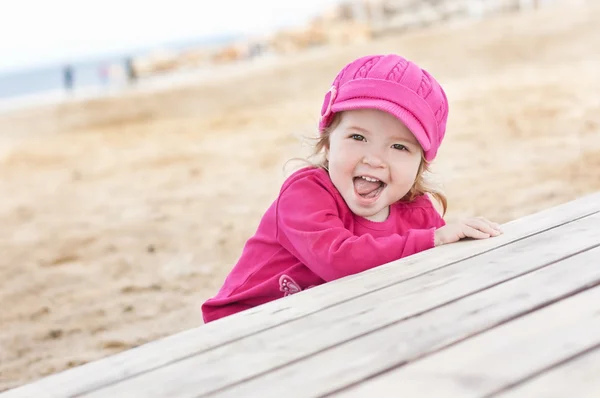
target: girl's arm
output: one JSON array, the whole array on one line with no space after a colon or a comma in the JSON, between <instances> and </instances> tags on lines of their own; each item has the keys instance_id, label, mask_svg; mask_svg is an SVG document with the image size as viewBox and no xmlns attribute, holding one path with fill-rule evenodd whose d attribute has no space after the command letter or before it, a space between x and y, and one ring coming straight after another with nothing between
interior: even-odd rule
<instances>
[{"instance_id":1,"label":"girl's arm","mask_svg":"<svg viewBox=\"0 0 600 398\"><path fill-rule=\"evenodd\" d=\"M427 229L413 229L403 236L396 234L385 237L375 238L369 234L355 236L345 228L338 212L335 199L327 189L314 180L306 178L297 180L283 191L278 199L277 210L277 223L279 243L322 279L328 281L361 272L415 253L434 247L434 227Z\"/></svg>"}]
</instances>

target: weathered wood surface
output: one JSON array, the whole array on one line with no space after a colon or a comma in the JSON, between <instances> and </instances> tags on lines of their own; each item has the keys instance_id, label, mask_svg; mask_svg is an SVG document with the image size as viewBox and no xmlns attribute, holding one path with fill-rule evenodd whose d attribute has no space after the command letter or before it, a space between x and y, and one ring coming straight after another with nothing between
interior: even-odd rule
<instances>
[{"instance_id":1,"label":"weathered wood surface","mask_svg":"<svg viewBox=\"0 0 600 398\"><path fill-rule=\"evenodd\" d=\"M504 224L505 235L484 241L467 241L430 250L372 270L305 291L225 319L48 377L0 395L4 398L29 397L102 397L125 396L161 397L242 396L258 395L264 397L284 394L311 397L332 394L353 396L390 387L400 393L433 396L440 392L445 396L486 396L496 393L503 397L544 389L536 380L555 374L558 380L577 377L570 374L599 374L597 355L593 356L594 344L600 344L600 298L594 302L600 282L600 193ZM532 316L549 324L538 324L533 332L519 332ZM579 385L582 396L597 387L598 381L590 380L588 384ZM553 342L564 349L556 350L555 356L544 355ZM529 338L535 340L529 351L519 351ZM445 358L459 358L455 369ZM587 329L583 336L574 330ZM436 374L435 368L447 370Z\"/></svg>"},{"instance_id":2,"label":"weathered wood surface","mask_svg":"<svg viewBox=\"0 0 600 398\"><path fill-rule=\"evenodd\" d=\"M413 362L427 355L435 354L444 348L467 339L581 291L600 282L600 265L589 260L600 257L600 246L580 256L576 256L445 305L336 346L293 364L270 372L249 381L222 390L220 396L247 396L253 391L261 391L261 397L274 397L289 389L302 392L294 396L312 397L330 393L407 363ZM447 390L430 392L425 389L429 384L421 385L423 394L407 388L403 378L397 385L397 395L418 396L450 396ZM438 380L433 377L428 382L435 386ZM469 396L464 390L455 396ZM600 339L600 330L596 329L595 338ZM390 377L391 381L395 382L400 378ZM594 310L600 311L600 303ZM517 354L511 359L518 360ZM248 365L254 369L253 362ZM366 396L383 396L375 394Z\"/></svg>"},{"instance_id":3,"label":"weathered wood surface","mask_svg":"<svg viewBox=\"0 0 600 398\"><path fill-rule=\"evenodd\" d=\"M600 394L600 344L595 347L582 353L573 358L567 358L564 362L557 365L553 368L541 374L493 396L496 398L529 398L533 397L556 398L572 397L585 398L597 398Z\"/></svg>"},{"instance_id":4,"label":"weathered wood surface","mask_svg":"<svg viewBox=\"0 0 600 398\"><path fill-rule=\"evenodd\" d=\"M380 396L389 391L401 392L409 396L480 397L497 394L564 361L582 354L600 346L600 286L586 291L469 339L421 360L404 366L338 395L352 397Z\"/></svg>"}]
</instances>

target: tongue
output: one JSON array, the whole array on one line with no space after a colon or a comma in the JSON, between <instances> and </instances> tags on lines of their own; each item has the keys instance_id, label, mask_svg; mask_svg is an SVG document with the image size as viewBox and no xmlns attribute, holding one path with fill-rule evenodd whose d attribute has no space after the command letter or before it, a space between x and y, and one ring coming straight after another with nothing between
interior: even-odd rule
<instances>
[{"instance_id":1,"label":"tongue","mask_svg":"<svg viewBox=\"0 0 600 398\"><path fill-rule=\"evenodd\" d=\"M371 182L366 180L362 178L354 178L354 185L356 192L360 195L365 196L373 192L381 187L382 183L380 182Z\"/></svg>"}]
</instances>

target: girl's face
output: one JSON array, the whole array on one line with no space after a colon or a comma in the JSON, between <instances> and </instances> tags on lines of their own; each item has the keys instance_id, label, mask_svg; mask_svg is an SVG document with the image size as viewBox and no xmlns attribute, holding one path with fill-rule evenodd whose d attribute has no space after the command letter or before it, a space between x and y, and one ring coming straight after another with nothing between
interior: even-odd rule
<instances>
[{"instance_id":1,"label":"girl's face","mask_svg":"<svg viewBox=\"0 0 600 398\"><path fill-rule=\"evenodd\" d=\"M326 153L329 165L329 174L332 181L353 213L372 221L384 221L389 216L389 206L401 199L408 193L415 181L422 157L422 150L417 140L402 122L389 113L373 109L362 109L343 112L339 123L330 134L329 143Z\"/></svg>"}]
</instances>

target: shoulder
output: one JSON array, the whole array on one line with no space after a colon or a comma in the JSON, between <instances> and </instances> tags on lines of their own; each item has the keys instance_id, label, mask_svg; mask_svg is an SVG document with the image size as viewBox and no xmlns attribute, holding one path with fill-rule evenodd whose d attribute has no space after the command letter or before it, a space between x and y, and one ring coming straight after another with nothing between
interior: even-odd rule
<instances>
[{"instance_id":1,"label":"shoulder","mask_svg":"<svg viewBox=\"0 0 600 398\"><path fill-rule=\"evenodd\" d=\"M413 200L409 202L407 201L400 201L395 204L400 208L407 209L421 208L425 209L434 208L433 204L429 196L425 194L418 196Z\"/></svg>"},{"instance_id":2,"label":"shoulder","mask_svg":"<svg viewBox=\"0 0 600 398\"><path fill-rule=\"evenodd\" d=\"M303 214L319 213L323 212L328 214L332 212L336 214L344 211L345 207L345 203L332 182L327 171L321 168L315 167L307 167L295 172L285 180L281 188L277 201L277 209L282 211Z\"/></svg>"},{"instance_id":3,"label":"shoulder","mask_svg":"<svg viewBox=\"0 0 600 398\"><path fill-rule=\"evenodd\" d=\"M280 195L292 193L315 194L334 194L337 192L326 170L319 167L314 167L306 167L296 171L285 180L281 188Z\"/></svg>"},{"instance_id":4,"label":"shoulder","mask_svg":"<svg viewBox=\"0 0 600 398\"><path fill-rule=\"evenodd\" d=\"M432 223L436 226L443 226L445 223L442 217L433 204L432 199L426 194L424 194L419 196L412 201L408 202L404 201L400 201L396 203L397 213L399 217L405 217L410 214L418 219L422 219L428 223Z\"/></svg>"}]
</instances>

